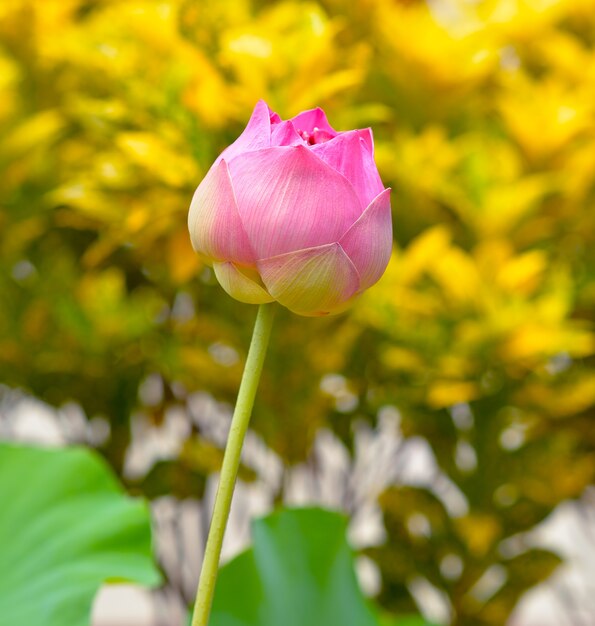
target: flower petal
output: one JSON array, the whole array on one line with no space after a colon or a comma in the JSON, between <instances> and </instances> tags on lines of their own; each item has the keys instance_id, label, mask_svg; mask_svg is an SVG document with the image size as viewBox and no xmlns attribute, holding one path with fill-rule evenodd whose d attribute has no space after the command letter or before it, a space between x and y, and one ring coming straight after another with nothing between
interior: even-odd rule
<instances>
[{"instance_id":1,"label":"flower petal","mask_svg":"<svg viewBox=\"0 0 595 626\"><path fill-rule=\"evenodd\" d=\"M274 300L266 290L254 280L249 277L234 264L230 262L217 262L213 264L214 271L218 281L226 292L235 299L242 302L252 304L260 304L273 301Z\"/></svg>"},{"instance_id":2,"label":"flower petal","mask_svg":"<svg viewBox=\"0 0 595 626\"><path fill-rule=\"evenodd\" d=\"M392 247L392 225L390 201L390 189L384 189L370 204L359 218L341 239L339 243L356 267L361 279L361 290L366 289L378 281L384 272L390 259Z\"/></svg>"},{"instance_id":3,"label":"flower petal","mask_svg":"<svg viewBox=\"0 0 595 626\"><path fill-rule=\"evenodd\" d=\"M324 130L334 137L338 133L330 126L325 113L320 107L314 109L308 110L300 113L291 119L295 128L298 132L302 131L310 134L314 133L315 129L320 130Z\"/></svg>"},{"instance_id":4,"label":"flower petal","mask_svg":"<svg viewBox=\"0 0 595 626\"><path fill-rule=\"evenodd\" d=\"M345 178L314 155L304 146L289 147L274 147L236 157L229 165L240 216L258 259L265 258L305 248L336 242L358 218L363 209L352 186Z\"/></svg>"},{"instance_id":5,"label":"flower petal","mask_svg":"<svg viewBox=\"0 0 595 626\"><path fill-rule=\"evenodd\" d=\"M325 315L337 312L359 289L359 277L357 271L339 244L335 243L289 253L261 260L257 263L260 274L269 293L280 303L296 313L311 316Z\"/></svg>"},{"instance_id":6,"label":"flower petal","mask_svg":"<svg viewBox=\"0 0 595 626\"><path fill-rule=\"evenodd\" d=\"M243 153L271 146L271 123L280 120L279 116L271 110L263 100L259 100L256 104L250 119L245 129L235 142L226 148L217 159L216 163L223 159L228 162L236 156Z\"/></svg>"},{"instance_id":7,"label":"flower petal","mask_svg":"<svg viewBox=\"0 0 595 626\"><path fill-rule=\"evenodd\" d=\"M213 165L196 190L190 208L188 220L191 241L194 250L210 261L232 261L248 265L254 265L255 255L239 215L228 167L224 160Z\"/></svg>"},{"instance_id":8,"label":"flower petal","mask_svg":"<svg viewBox=\"0 0 595 626\"><path fill-rule=\"evenodd\" d=\"M290 120L271 125L271 146L284 146L305 145L305 142L301 136L297 133L293 124Z\"/></svg>"},{"instance_id":9,"label":"flower petal","mask_svg":"<svg viewBox=\"0 0 595 626\"><path fill-rule=\"evenodd\" d=\"M327 142L311 145L311 151L351 182L364 208L384 189L374 160L372 150L372 138L370 129L344 132Z\"/></svg>"}]
</instances>

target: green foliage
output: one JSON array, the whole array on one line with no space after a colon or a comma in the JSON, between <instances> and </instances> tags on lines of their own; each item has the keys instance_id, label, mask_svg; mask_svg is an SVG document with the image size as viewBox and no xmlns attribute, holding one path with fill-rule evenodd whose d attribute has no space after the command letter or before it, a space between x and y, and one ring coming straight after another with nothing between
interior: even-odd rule
<instances>
[{"instance_id":1,"label":"green foliage","mask_svg":"<svg viewBox=\"0 0 595 626\"><path fill-rule=\"evenodd\" d=\"M352 551L346 540L346 519L339 514L319 509L284 509L253 523L253 546L222 568L214 600L210 626L270 626L282 623L288 626L302 626L306 624L343 624L347 626L379 626L378 618L359 590L355 576ZM400 626L425 626L425 622L416 617L390 622Z\"/></svg>"},{"instance_id":2,"label":"green foliage","mask_svg":"<svg viewBox=\"0 0 595 626\"><path fill-rule=\"evenodd\" d=\"M380 618L380 626L437 626L428 622L422 617L413 615L414 616L409 616L401 617L397 618L391 617Z\"/></svg>"},{"instance_id":3,"label":"green foliage","mask_svg":"<svg viewBox=\"0 0 595 626\"><path fill-rule=\"evenodd\" d=\"M493 514L472 512L453 520L436 497L421 489L409 488L390 488L381 498L389 540L389 544L367 551L378 563L382 572L384 585L381 601L396 612L410 606L404 584L411 569L448 594L452 604L453 615L459 623L472 625L501 624L524 591L547 578L561 561L558 556L548 551L525 547L521 553L505 557L499 548L501 543L514 529L503 527L503 519ZM478 583L489 568L497 568L503 584L483 594ZM461 572L448 568L449 559L460 563Z\"/></svg>"},{"instance_id":4,"label":"green foliage","mask_svg":"<svg viewBox=\"0 0 595 626\"><path fill-rule=\"evenodd\" d=\"M450 596L454 624L503 624L520 593L540 577L510 575L487 611L470 596L471 580L503 560L496 550L501 541L530 529L564 499L578 497L595 476L595 392L593 314L595 307L595 129L593 111L595 17L591 0L448 2L452 10L440 11L424 2L384 0L321 0L314 2L139 0L124 3L94 0L45 1L14 0L0 7L0 245L0 382L27 390L56 406L75 399L90 418L100 414L110 420L111 436L101 450L120 474L130 442L130 415L141 412L156 426L193 391L206 391L222 402L234 401L255 311L228 299L190 249L185 219L193 190L214 158L241 130L256 99L263 97L284 117L321 104L337 129L373 125L377 160L385 183L393 188L395 251L386 275L345 317L304 321L280 311L252 426L289 466L304 460L320 427L332 428L351 449L354 421L374 422L382 406L398 407L405 435L425 437L443 470L467 499L466 532L445 517L429 494L406 499L411 512L439 519L439 537L423 545L392 520L391 496L382 500L390 530L387 547L375 555L384 573L382 603L414 611L405 583L418 567ZM149 495L200 493L218 457L206 444L193 462L183 455L155 469L138 484ZM434 566L448 544L464 562L462 583L444 581ZM340 373L357 401L347 406L319 386L327 373ZM138 388L152 374L160 375L165 390L158 402L144 402ZM394 549L418 556L388 572L386 555ZM220 347L233 348L239 359L220 359Z\"/></svg>"},{"instance_id":5,"label":"green foliage","mask_svg":"<svg viewBox=\"0 0 595 626\"><path fill-rule=\"evenodd\" d=\"M131 581L146 585L156 585L161 579L152 559L150 517L146 503L126 497L111 472L95 454L83 449L48 450L2 444L0 448L0 499L3 503L3 511L0 521L0 613L4 622L17 626L40 624L47 626L87 626L90 621L91 604L100 585L105 582Z\"/></svg>"}]
</instances>

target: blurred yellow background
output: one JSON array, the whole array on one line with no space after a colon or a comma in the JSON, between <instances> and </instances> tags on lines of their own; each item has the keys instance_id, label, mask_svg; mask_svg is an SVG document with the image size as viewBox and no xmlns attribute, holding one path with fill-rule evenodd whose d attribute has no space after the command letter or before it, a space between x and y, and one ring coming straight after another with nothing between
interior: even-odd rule
<instances>
[{"instance_id":1,"label":"blurred yellow background","mask_svg":"<svg viewBox=\"0 0 595 626\"><path fill-rule=\"evenodd\" d=\"M233 403L255 310L230 300L191 250L185 221L192 193L217 154L240 133L256 100L263 98L284 118L321 105L336 129L372 126L382 180L393 188L395 248L386 276L347 315L317 321L280 314L253 428L288 466L306 460L318 429L328 427L351 449L354 423L374 423L381 407L397 407L404 435L425 437L442 469L465 496L469 511L454 519L427 489L393 486L380 499L388 532L387 544L370 552L382 571L381 603L388 609L405 612L415 607L405 583L419 573L448 596L453 625L503 625L523 592L547 577L559 562L555 554L530 548L512 556L499 550L504 540L529 530L565 499L580 497L595 478L595 395L593 313L595 306L595 8L592 0L326 0L315 2L248 0L4 0L0 5L0 382L25 389L55 406L75 400L89 417L108 421L111 436L98 444L115 469L123 471L130 440L130 415L141 411L157 429L172 406L183 406L189 394L199 389ZM152 495L192 496L220 461L220 449L194 428L180 455L133 487ZM469 591L494 563L508 573L502 587L486 600ZM408 533L406 520L414 511L425 515L433 530L429 537ZM454 552L465 566L456 580L444 573L440 559ZM161 393L148 401L139 390L150 375L161 380ZM339 388L319 383L330 372L338 375ZM474 452L461 462L460 447Z\"/></svg>"}]
</instances>

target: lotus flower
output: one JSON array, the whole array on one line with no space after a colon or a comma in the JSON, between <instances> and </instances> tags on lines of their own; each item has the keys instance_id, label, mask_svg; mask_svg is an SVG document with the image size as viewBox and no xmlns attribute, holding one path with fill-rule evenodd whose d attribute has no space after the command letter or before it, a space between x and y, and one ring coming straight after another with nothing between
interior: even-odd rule
<instances>
[{"instance_id":1,"label":"lotus flower","mask_svg":"<svg viewBox=\"0 0 595 626\"><path fill-rule=\"evenodd\" d=\"M341 312L360 293L378 281L388 264L392 245L390 189L384 188L374 161L371 129L336 132L320 108L303 112L285 122L261 100L256 106L246 128L239 138L220 155L196 190L191 204L188 223L193 247L213 268L218 281L231 296L243 302L257 304L275 300L297 314L315 316Z\"/></svg>"}]
</instances>

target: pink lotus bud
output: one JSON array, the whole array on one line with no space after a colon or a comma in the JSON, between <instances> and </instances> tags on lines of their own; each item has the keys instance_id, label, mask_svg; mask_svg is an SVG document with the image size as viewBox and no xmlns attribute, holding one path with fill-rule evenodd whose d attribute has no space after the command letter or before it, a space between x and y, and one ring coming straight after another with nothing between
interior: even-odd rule
<instances>
[{"instance_id":1,"label":"pink lotus bud","mask_svg":"<svg viewBox=\"0 0 595 626\"><path fill-rule=\"evenodd\" d=\"M298 314L313 316L340 312L356 296L376 282L384 272L390 257L392 242L390 190L384 188L374 161L371 129L338 132L331 128L322 109L306 111L284 122L264 102L259 101L243 134L219 156L195 192L189 212L189 228L193 248L213 266L217 279L230 295L243 302L258 304L275 300Z\"/></svg>"}]
</instances>

